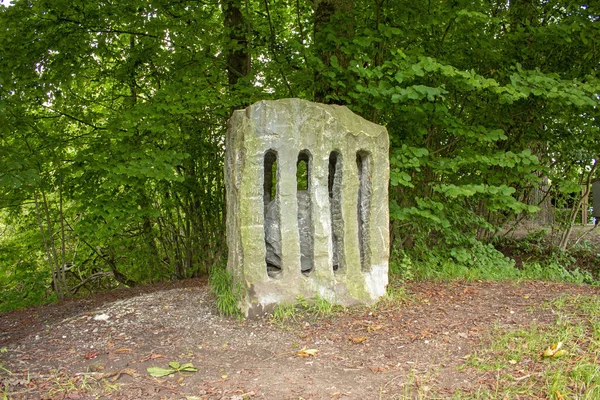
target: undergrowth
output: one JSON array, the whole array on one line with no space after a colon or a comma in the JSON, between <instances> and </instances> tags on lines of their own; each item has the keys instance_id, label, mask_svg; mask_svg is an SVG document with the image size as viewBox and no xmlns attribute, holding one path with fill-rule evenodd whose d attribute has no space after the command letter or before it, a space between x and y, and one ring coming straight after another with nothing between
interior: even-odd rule
<instances>
[{"instance_id":1,"label":"undergrowth","mask_svg":"<svg viewBox=\"0 0 600 400\"><path fill-rule=\"evenodd\" d=\"M417 256L401 251L394 252L390 264L390 276L394 279L399 279L403 281L414 280L447 280L460 279L468 281L485 280L492 281L515 280L543 280L582 284L598 284L590 272L574 267L572 258L567 254L556 253L543 259L532 259L522 263L517 268L514 260L506 256L491 244L474 241L469 248L460 247L449 250L439 249L428 251L422 251Z\"/></svg>"},{"instance_id":2,"label":"undergrowth","mask_svg":"<svg viewBox=\"0 0 600 400\"><path fill-rule=\"evenodd\" d=\"M523 237L502 237L495 240L494 245L503 253L516 261L517 269L526 268L531 264L538 264L543 267L547 265L559 266L576 275L580 273L586 275L588 281L600 279L600 251L597 245L589 240L582 240L583 234L568 247L566 251L562 251L556 246L557 240L557 234L544 229L537 229L529 232Z\"/></svg>"}]
</instances>

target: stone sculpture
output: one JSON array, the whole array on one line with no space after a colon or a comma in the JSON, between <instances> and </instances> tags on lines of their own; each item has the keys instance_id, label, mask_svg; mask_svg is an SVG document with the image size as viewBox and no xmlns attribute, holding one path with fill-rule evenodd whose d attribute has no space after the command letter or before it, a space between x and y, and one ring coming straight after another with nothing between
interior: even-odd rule
<instances>
[{"instance_id":1,"label":"stone sculpture","mask_svg":"<svg viewBox=\"0 0 600 400\"><path fill-rule=\"evenodd\" d=\"M385 293L387 282L389 243L388 183L389 179L389 141L386 129L354 114L346 107L313 103L298 99L285 99L274 101L261 101L243 110L236 111L230 119L226 143L225 177L227 193L227 213L228 271L232 274L234 287L240 294L240 309L248 316L269 312L278 303L296 301L298 295L308 299L319 296L337 304L371 304Z\"/></svg>"}]
</instances>

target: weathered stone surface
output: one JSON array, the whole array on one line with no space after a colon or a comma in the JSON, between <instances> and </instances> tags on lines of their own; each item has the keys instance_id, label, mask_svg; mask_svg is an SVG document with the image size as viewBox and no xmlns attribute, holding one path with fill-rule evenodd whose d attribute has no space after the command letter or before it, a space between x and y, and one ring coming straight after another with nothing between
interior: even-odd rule
<instances>
[{"instance_id":1,"label":"weathered stone surface","mask_svg":"<svg viewBox=\"0 0 600 400\"><path fill-rule=\"evenodd\" d=\"M270 311L279 302L294 302L299 294L307 298L318 296L339 304L372 303L385 293L387 282L389 243L388 183L389 179L388 136L385 128L365 120L344 107L319 104L297 99L285 99L276 101L262 101L233 114L230 120L226 144L227 240L229 249L228 268L234 279L234 285L242 290L241 309L248 316ZM308 163L308 189L299 191L296 177L299 159ZM276 173L272 176L271 165Z\"/></svg>"}]
</instances>

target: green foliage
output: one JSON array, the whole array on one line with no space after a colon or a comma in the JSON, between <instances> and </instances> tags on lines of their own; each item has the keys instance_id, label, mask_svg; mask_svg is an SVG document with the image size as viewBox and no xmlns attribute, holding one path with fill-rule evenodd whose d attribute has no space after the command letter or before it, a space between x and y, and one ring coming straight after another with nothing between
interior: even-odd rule
<instances>
[{"instance_id":1,"label":"green foliage","mask_svg":"<svg viewBox=\"0 0 600 400\"><path fill-rule=\"evenodd\" d=\"M308 309L315 314L320 317L325 317L333 315L339 308L337 308L330 302L328 300L317 295L314 300L311 307Z\"/></svg>"},{"instance_id":2,"label":"green foliage","mask_svg":"<svg viewBox=\"0 0 600 400\"><path fill-rule=\"evenodd\" d=\"M598 175L600 132L597 116L600 82L597 75L598 7L569 0L498 3L431 1L426 2L342 0L328 3L335 13L310 2L247 1L236 29L224 13L237 2L200 3L186 0L177 3L121 2L113 4L83 1L75 8L60 0L18 0L0 8L0 190L0 282L2 293L26 286L30 296L21 302L16 294L3 294L4 309L111 288L207 274L226 255L223 157L227 119L233 110L259 100L294 97L346 105L369 120L385 125L390 133L390 213L394 248L416 261L434 257L433 266L459 264L473 271L473 263L488 262L497 257L474 242L490 239L500 228L554 208L558 228L568 229L574 222L582 188ZM466 250L477 245L478 262ZM311 176L300 167L299 176Z\"/></svg>"},{"instance_id":3,"label":"green foliage","mask_svg":"<svg viewBox=\"0 0 600 400\"><path fill-rule=\"evenodd\" d=\"M276 324L283 327L286 323L293 322L297 322L297 309L296 311L297 304L293 303L279 303L275 308L272 315L271 320Z\"/></svg>"},{"instance_id":4,"label":"green foliage","mask_svg":"<svg viewBox=\"0 0 600 400\"><path fill-rule=\"evenodd\" d=\"M22 259L21 254L38 251L37 244L40 238L36 231L30 230L18 232L12 225L4 226L0 223L0 229L3 233L0 237L0 313L53 300L57 297L47 289L52 279L51 274L40 261L34 258L28 259Z\"/></svg>"},{"instance_id":5,"label":"green foliage","mask_svg":"<svg viewBox=\"0 0 600 400\"><path fill-rule=\"evenodd\" d=\"M495 245L522 261L518 268L521 279L538 279L597 285L598 283L594 276L598 272L595 261L599 258L597 249L589 243L584 242L567 251L560 251L553 243L553 238L547 230L543 229L529 231L523 238L504 238L495 241Z\"/></svg>"}]
</instances>

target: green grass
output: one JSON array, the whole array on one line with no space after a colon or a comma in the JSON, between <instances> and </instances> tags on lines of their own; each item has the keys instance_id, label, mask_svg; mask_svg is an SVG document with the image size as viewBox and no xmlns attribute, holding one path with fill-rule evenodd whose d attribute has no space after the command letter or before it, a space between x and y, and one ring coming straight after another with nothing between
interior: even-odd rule
<instances>
[{"instance_id":1,"label":"green grass","mask_svg":"<svg viewBox=\"0 0 600 400\"><path fill-rule=\"evenodd\" d=\"M238 301L241 290L239 287L234 291L231 276L224 267L218 267L218 266L211 269L209 279L209 285L211 289L216 297L216 302L217 308L221 314L234 317L241 318L242 314L238 306Z\"/></svg>"},{"instance_id":2,"label":"green grass","mask_svg":"<svg viewBox=\"0 0 600 400\"><path fill-rule=\"evenodd\" d=\"M300 322L302 320L315 320L332 316L339 312L343 311L345 308L341 306L333 304L326 299L318 295L311 299L307 299L302 296L297 296L295 302L289 303L281 303L275 307L271 320L272 323L280 327L284 328L291 324Z\"/></svg>"},{"instance_id":3,"label":"green grass","mask_svg":"<svg viewBox=\"0 0 600 400\"><path fill-rule=\"evenodd\" d=\"M563 296L541 308L556 315L555 321L549 325L542 326L535 323L526 328L511 330L504 327L495 327L489 334L489 345L470 356L462 369L473 368L479 371L495 371L495 382L486 386L482 386L477 394L460 392L454 394L461 399L478 399L484 392L492 398L512 398L585 399L600 399L600 299L592 296ZM544 350L560 341L567 353L559 358L543 357Z\"/></svg>"}]
</instances>

